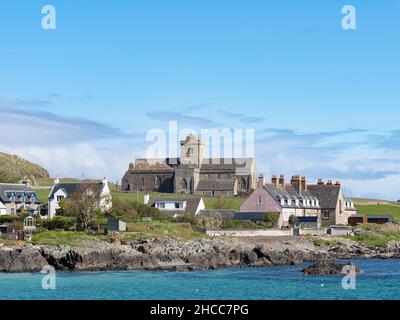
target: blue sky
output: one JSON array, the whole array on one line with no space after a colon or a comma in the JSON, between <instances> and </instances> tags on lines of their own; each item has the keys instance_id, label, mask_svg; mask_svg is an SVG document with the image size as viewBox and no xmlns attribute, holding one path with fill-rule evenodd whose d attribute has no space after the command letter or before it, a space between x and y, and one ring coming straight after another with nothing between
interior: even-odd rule
<instances>
[{"instance_id":1,"label":"blue sky","mask_svg":"<svg viewBox=\"0 0 400 320\"><path fill-rule=\"evenodd\" d=\"M0 145L2 151L17 153L46 166L52 175L97 177L105 175L114 180L121 177L129 162L146 148L145 135L150 128L166 128L168 120L177 120L181 128L253 128L256 134L256 155L258 172L267 174L305 174L312 180L319 178L342 180L349 195L397 199L400 174L399 88L400 80L400 0L369 1L153 1L48 1L25 0L21 1L1 0L0 5L0 99L0 130L5 133L12 132ZM57 11L57 30L46 31L41 28L41 7L46 4L53 4ZM341 28L341 7L347 4L355 6L357 13L357 29L349 32Z\"/></svg>"}]
</instances>

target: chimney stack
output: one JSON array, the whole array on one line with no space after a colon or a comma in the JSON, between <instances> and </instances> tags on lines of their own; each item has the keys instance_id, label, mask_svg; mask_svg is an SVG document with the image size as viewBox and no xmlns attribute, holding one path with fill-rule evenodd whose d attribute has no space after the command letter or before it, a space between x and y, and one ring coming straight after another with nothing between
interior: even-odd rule
<instances>
[{"instance_id":1,"label":"chimney stack","mask_svg":"<svg viewBox=\"0 0 400 320\"><path fill-rule=\"evenodd\" d=\"M276 175L273 175L271 179L271 181L272 185L277 186L278 184L278 179Z\"/></svg>"},{"instance_id":2,"label":"chimney stack","mask_svg":"<svg viewBox=\"0 0 400 320\"><path fill-rule=\"evenodd\" d=\"M323 179L321 178L319 178L318 181L318 183L316 184L320 185L324 185Z\"/></svg>"},{"instance_id":3,"label":"chimney stack","mask_svg":"<svg viewBox=\"0 0 400 320\"><path fill-rule=\"evenodd\" d=\"M335 185L338 186L342 185L341 184L340 181L336 181Z\"/></svg>"},{"instance_id":4,"label":"chimney stack","mask_svg":"<svg viewBox=\"0 0 400 320\"><path fill-rule=\"evenodd\" d=\"M302 190L307 191L307 180L305 176L302 176L301 181Z\"/></svg>"},{"instance_id":5,"label":"chimney stack","mask_svg":"<svg viewBox=\"0 0 400 320\"><path fill-rule=\"evenodd\" d=\"M258 180L258 187L263 187L265 183L263 174L260 174Z\"/></svg>"},{"instance_id":6,"label":"chimney stack","mask_svg":"<svg viewBox=\"0 0 400 320\"><path fill-rule=\"evenodd\" d=\"M331 186L333 184L332 181L333 180L328 180L327 183L327 185Z\"/></svg>"},{"instance_id":7,"label":"chimney stack","mask_svg":"<svg viewBox=\"0 0 400 320\"><path fill-rule=\"evenodd\" d=\"M279 181L279 185L284 186L285 184L285 180L284 175L280 175Z\"/></svg>"},{"instance_id":8,"label":"chimney stack","mask_svg":"<svg viewBox=\"0 0 400 320\"><path fill-rule=\"evenodd\" d=\"M294 175L296 176L292 176L291 180L291 184L295 189L299 195L301 195L302 187L302 186L301 182L300 177L299 175Z\"/></svg>"}]
</instances>

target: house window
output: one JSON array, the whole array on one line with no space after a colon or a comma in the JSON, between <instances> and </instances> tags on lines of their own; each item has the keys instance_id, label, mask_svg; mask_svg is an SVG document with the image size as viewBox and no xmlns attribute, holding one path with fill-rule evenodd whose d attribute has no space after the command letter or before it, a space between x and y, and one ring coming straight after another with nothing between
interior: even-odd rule
<instances>
[{"instance_id":1,"label":"house window","mask_svg":"<svg viewBox=\"0 0 400 320\"><path fill-rule=\"evenodd\" d=\"M323 218L325 219L329 219L330 218L330 214L329 210L323 210Z\"/></svg>"},{"instance_id":2,"label":"house window","mask_svg":"<svg viewBox=\"0 0 400 320\"><path fill-rule=\"evenodd\" d=\"M145 180L146 179L142 178L142 186L146 185L145 184Z\"/></svg>"},{"instance_id":3,"label":"house window","mask_svg":"<svg viewBox=\"0 0 400 320\"><path fill-rule=\"evenodd\" d=\"M262 203L262 199L260 195L258 198L257 196L257 205L260 205Z\"/></svg>"},{"instance_id":4,"label":"house window","mask_svg":"<svg viewBox=\"0 0 400 320\"><path fill-rule=\"evenodd\" d=\"M175 208L178 209L182 209L183 207L183 203L179 202L176 202L175 204Z\"/></svg>"},{"instance_id":5,"label":"house window","mask_svg":"<svg viewBox=\"0 0 400 320\"><path fill-rule=\"evenodd\" d=\"M158 208L163 209L165 208L165 203L158 203Z\"/></svg>"},{"instance_id":6,"label":"house window","mask_svg":"<svg viewBox=\"0 0 400 320\"><path fill-rule=\"evenodd\" d=\"M15 209L13 208L11 208L11 214L14 215L15 213Z\"/></svg>"},{"instance_id":7,"label":"house window","mask_svg":"<svg viewBox=\"0 0 400 320\"><path fill-rule=\"evenodd\" d=\"M64 199L64 196L57 196L57 202L59 202Z\"/></svg>"}]
</instances>

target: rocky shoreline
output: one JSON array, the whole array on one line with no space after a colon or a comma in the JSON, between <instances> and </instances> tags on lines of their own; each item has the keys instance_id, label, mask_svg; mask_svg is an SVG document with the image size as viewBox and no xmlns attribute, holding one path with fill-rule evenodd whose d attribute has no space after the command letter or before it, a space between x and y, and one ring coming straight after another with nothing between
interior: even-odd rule
<instances>
[{"instance_id":1,"label":"rocky shoreline","mask_svg":"<svg viewBox=\"0 0 400 320\"><path fill-rule=\"evenodd\" d=\"M181 242L166 238L141 241L137 240L119 244L114 244L106 242L88 242L77 247L38 245L26 244L21 247L15 247L4 245L0 248L0 272L20 273L25 272L38 272L46 265L54 266L56 270L67 271L95 271L118 270L156 270L187 271L248 265L253 266L291 265L307 262L327 262L339 259L368 258L400 258L400 242L392 241L382 248L370 248L349 240L338 240L332 245L317 246L309 239L299 237L282 239L252 238L226 238L204 239Z\"/></svg>"}]
</instances>

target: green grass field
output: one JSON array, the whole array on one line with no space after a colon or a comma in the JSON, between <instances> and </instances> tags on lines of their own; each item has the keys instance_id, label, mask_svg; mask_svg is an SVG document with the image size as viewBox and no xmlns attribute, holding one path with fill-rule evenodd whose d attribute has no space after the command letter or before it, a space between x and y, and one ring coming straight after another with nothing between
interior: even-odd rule
<instances>
[{"instance_id":1,"label":"green grass field","mask_svg":"<svg viewBox=\"0 0 400 320\"><path fill-rule=\"evenodd\" d=\"M396 204L397 205L356 205L357 211L358 209L358 214L363 215L390 215L394 218L396 222L400 222L400 206Z\"/></svg>"},{"instance_id":2,"label":"green grass field","mask_svg":"<svg viewBox=\"0 0 400 320\"><path fill-rule=\"evenodd\" d=\"M141 240L155 238L168 237L180 241L185 241L193 239L202 238L206 237L204 234L194 231L189 223L174 223L166 222L153 221L149 222L136 222L128 224L128 232L135 232L135 234L131 233L124 234L123 240L139 239Z\"/></svg>"},{"instance_id":3,"label":"green grass field","mask_svg":"<svg viewBox=\"0 0 400 320\"><path fill-rule=\"evenodd\" d=\"M82 232L64 231L48 231L41 233L37 234L32 237L32 243L36 244L51 245L60 245L79 246L82 242L87 241L93 241L97 242L101 240L93 236L90 236Z\"/></svg>"}]
</instances>

